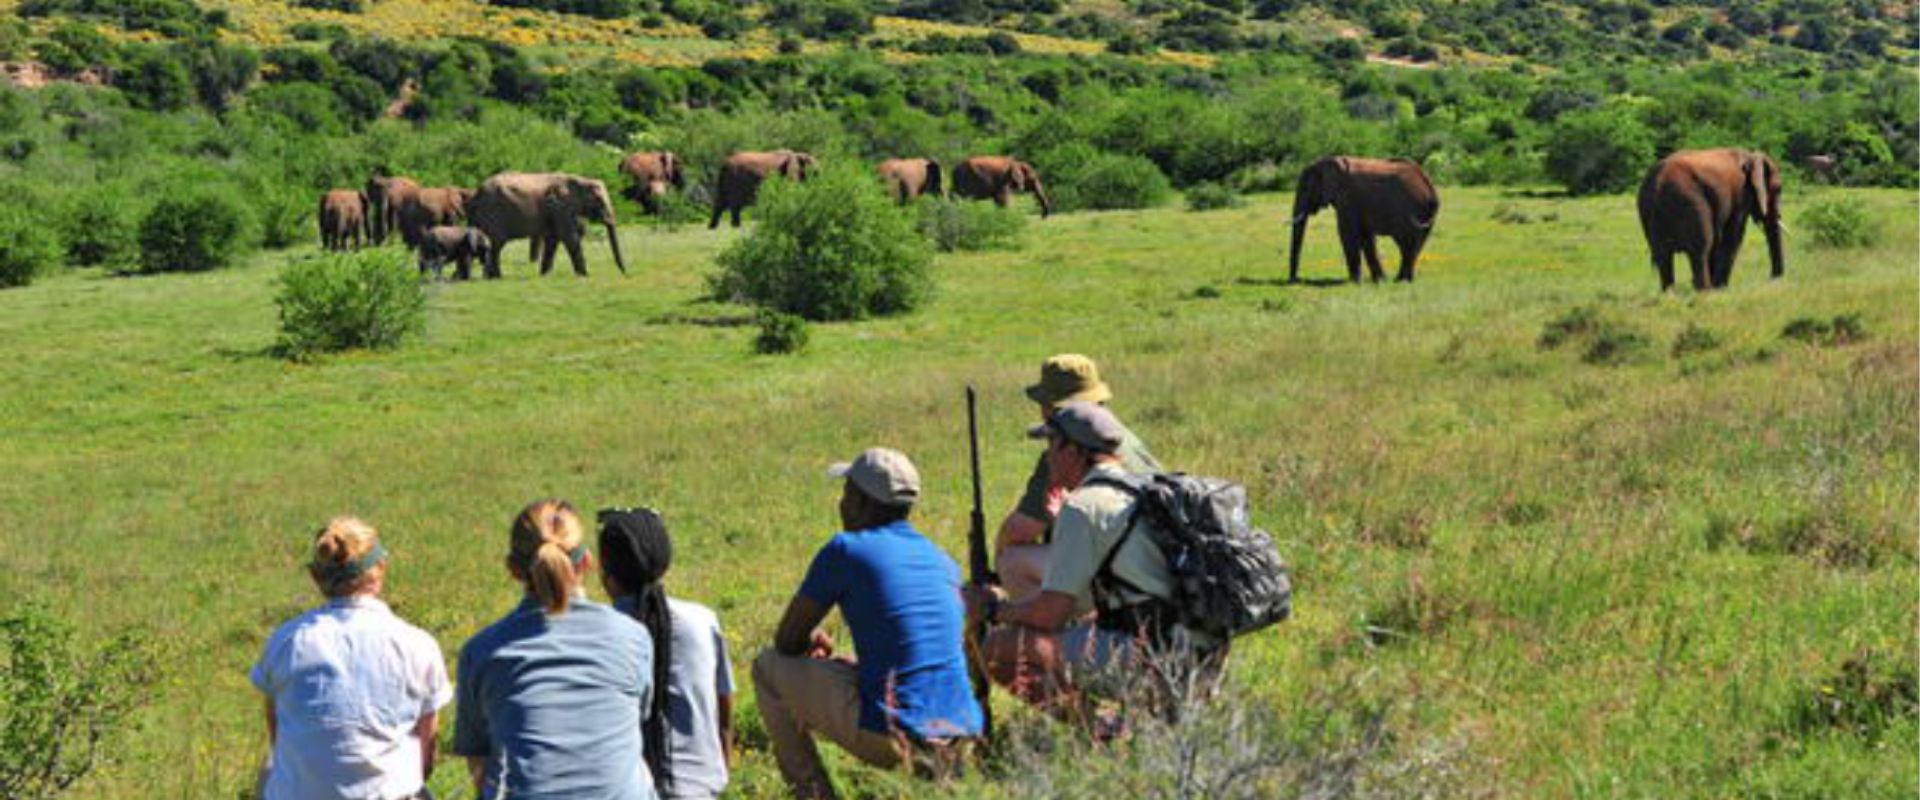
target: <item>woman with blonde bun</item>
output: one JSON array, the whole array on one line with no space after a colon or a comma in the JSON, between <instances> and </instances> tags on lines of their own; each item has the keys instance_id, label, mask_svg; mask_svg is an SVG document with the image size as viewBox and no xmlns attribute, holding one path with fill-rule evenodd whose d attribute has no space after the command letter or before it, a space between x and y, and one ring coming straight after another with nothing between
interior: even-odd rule
<instances>
[{"instance_id":1,"label":"woman with blonde bun","mask_svg":"<svg viewBox=\"0 0 1920 800\"><path fill-rule=\"evenodd\" d=\"M316 534L307 571L328 602L282 625L268 641L249 678L266 697L266 722L272 751L261 788L262 800L400 800L426 796L426 780L433 769L437 714L453 697L440 649L432 637L399 618L380 599L390 560L374 528L357 518L335 518Z\"/></svg>"},{"instance_id":2,"label":"woman with blonde bun","mask_svg":"<svg viewBox=\"0 0 1920 800\"><path fill-rule=\"evenodd\" d=\"M572 505L548 498L528 505L512 522L506 569L526 592L517 608L467 642L459 657L459 705L452 750L467 759L476 794L482 800L654 800L653 780L645 764L640 709L652 705L653 645L646 628L622 612L587 600L581 583L594 564L584 540L584 525Z\"/></svg>"}]
</instances>

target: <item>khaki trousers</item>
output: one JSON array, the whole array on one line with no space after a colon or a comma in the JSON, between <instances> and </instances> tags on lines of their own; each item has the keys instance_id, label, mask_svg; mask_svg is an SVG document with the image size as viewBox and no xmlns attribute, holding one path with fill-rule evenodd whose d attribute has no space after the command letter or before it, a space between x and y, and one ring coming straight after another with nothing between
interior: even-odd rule
<instances>
[{"instance_id":1,"label":"khaki trousers","mask_svg":"<svg viewBox=\"0 0 1920 800\"><path fill-rule=\"evenodd\" d=\"M902 762L902 743L893 736L861 728L857 668L846 663L803 656L786 656L768 647L753 662L752 675L758 702L782 777L796 796L810 800L832 798L836 796L815 744L813 735L823 736L866 763L883 768L895 767Z\"/></svg>"}]
</instances>

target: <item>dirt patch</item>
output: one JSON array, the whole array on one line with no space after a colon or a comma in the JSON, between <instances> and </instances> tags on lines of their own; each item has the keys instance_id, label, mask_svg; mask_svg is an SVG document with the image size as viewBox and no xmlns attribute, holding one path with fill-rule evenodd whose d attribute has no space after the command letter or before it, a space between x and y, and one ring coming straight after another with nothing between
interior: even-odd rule
<instances>
[{"instance_id":1,"label":"dirt patch","mask_svg":"<svg viewBox=\"0 0 1920 800\"><path fill-rule=\"evenodd\" d=\"M108 84L105 74L99 69L90 67L77 74L70 76L61 76L45 64L38 62L0 62L0 75L4 75L6 81L13 86L28 89L36 89L43 88L53 83L63 81L92 86L99 86Z\"/></svg>"}]
</instances>

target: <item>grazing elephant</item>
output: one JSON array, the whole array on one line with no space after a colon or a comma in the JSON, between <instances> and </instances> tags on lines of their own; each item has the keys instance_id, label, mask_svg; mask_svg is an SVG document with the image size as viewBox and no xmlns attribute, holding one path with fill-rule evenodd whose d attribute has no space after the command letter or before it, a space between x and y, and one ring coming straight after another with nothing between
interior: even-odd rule
<instances>
[{"instance_id":1,"label":"grazing elephant","mask_svg":"<svg viewBox=\"0 0 1920 800\"><path fill-rule=\"evenodd\" d=\"M1726 287L1749 221L1762 225L1769 244L1772 278L1780 278L1784 271L1780 209L1781 180L1779 167L1765 154L1738 148L1678 151L1659 161L1648 173L1638 194L1638 211L1663 292L1674 283L1673 260L1676 252L1688 256L1695 290Z\"/></svg>"},{"instance_id":2,"label":"grazing elephant","mask_svg":"<svg viewBox=\"0 0 1920 800\"><path fill-rule=\"evenodd\" d=\"M625 275L624 261L618 240L613 202L603 181L562 173L500 173L485 181L466 207L469 223L486 234L489 246L484 261L486 278L500 278L499 255L509 241L529 237L540 254L540 274L549 274L557 247L564 244L576 275L588 275L581 248L582 220L592 220L604 224L617 268Z\"/></svg>"},{"instance_id":3,"label":"grazing elephant","mask_svg":"<svg viewBox=\"0 0 1920 800\"><path fill-rule=\"evenodd\" d=\"M1011 158L999 156L976 156L965 160L952 170L952 191L965 199L991 199L1000 207L1007 207L1013 193L1031 191L1040 203L1043 218L1050 216L1051 204L1038 175L1031 165Z\"/></svg>"},{"instance_id":4,"label":"grazing elephant","mask_svg":"<svg viewBox=\"0 0 1920 800\"><path fill-rule=\"evenodd\" d=\"M454 280L467 280L470 276L470 266L474 259L484 262L491 247L488 237L478 228L453 226L435 226L422 233L418 244L419 270L423 276L430 272L436 281L441 279L445 264L450 260L456 263Z\"/></svg>"},{"instance_id":5,"label":"grazing elephant","mask_svg":"<svg viewBox=\"0 0 1920 800\"><path fill-rule=\"evenodd\" d=\"M418 188L398 202L394 217L403 241L410 248L417 247L428 229L438 226L452 225L464 219L466 206L475 193L471 189L448 187Z\"/></svg>"},{"instance_id":6,"label":"grazing elephant","mask_svg":"<svg viewBox=\"0 0 1920 800\"><path fill-rule=\"evenodd\" d=\"M646 214L658 216L663 213L663 200L670 190L684 190L685 186L683 169L679 158L671 152L644 152L629 155L619 164L618 170L632 180L630 196L643 207Z\"/></svg>"},{"instance_id":7,"label":"grazing elephant","mask_svg":"<svg viewBox=\"0 0 1920 800\"><path fill-rule=\"evenodd\" d=\"M1309 218L1327 205L1334 206L1350 282L1361 282L1361 259L1364 255L1374 283L1385 279L1375 240L1379 236L1392 237L1401 252L1401 262L1395 281L1413 282L1415 266L1437 216L1439 205L1437 191L1417 163L1403 159L1384 160L1340 156L1323 158L1306 167L1299 179L1293 209L1289 280L1297 283L1300 257Z\"/></svg>"},{"instance_id":8,"label":"grazing elephant","mask_svg":"<svg viewBox=\"0 0 1920 800\"><path fill-rule=\"evenodd\" d=\"M367 211L368 199L363 193L350 190L333 190L324 194L320 203L318 218L323 249L336 251L348 249L350 240L352 249L357 250L367 243Z\"/></svg>"},{"instance_id":9,"label":"grazing elephant","mask_svg":"<svg viewBox=\"0 0 1920 800\"><path fill-rule=\"evenodd\" d=\"M894 196L901 205L905 205L923 194L930 194L937 197L945 197L939 161L929 158L892 159L881 162L876 170L886 184L890 195Z\"/></svg>"},{"instance_id":10,"label":"grazing elephant","mask_svg":"<svg viewBox=\"0 0 1920 800\"><path fill-rule=\"evenodd\" d=\"M731 155L723 163L719 174L709 229L717 227L724 213L730 212L732 227L740 227L740 210L753 203L759 186L768 176L776 174L799 181L805 181L809 171L817 168L817 161L810 154L788 150L778 150L770 152L742 152Z\"/></svg>"},{"instance_id":11,"label":"grazing elephant","mask_svg":"<svg viewBox=\"0 0 1920 800\"><path fill-rule=\"evenodd\" d=\"M369 178L363 190L369 201L367 215L373 243L377 245L384 244L389 234L396 229L398 206L420 189L419 184L409 178L377 174Z\"/></svg>"}]
</instances>

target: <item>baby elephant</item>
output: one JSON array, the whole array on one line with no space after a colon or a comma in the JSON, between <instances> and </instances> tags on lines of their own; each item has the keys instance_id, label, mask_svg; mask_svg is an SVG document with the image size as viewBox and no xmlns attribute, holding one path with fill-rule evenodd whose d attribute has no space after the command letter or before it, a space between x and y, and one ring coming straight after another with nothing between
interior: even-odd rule
<instances>
[{"instance_id":1,"label":"baby elephant","mask_svg":"<svg viewBox=\"0 0 1920 800\"><path fill-rule=\"evenodd\" d=\"M430 270L436 281L441 279L444 266L450 260L456 262L454 280L468 280L472 262L478 260L484 263L491 245L487 236L478 228L451 226L435 226L426 231L419 241L419 270L424 277Z\"/></svg>"}]
</instances>

